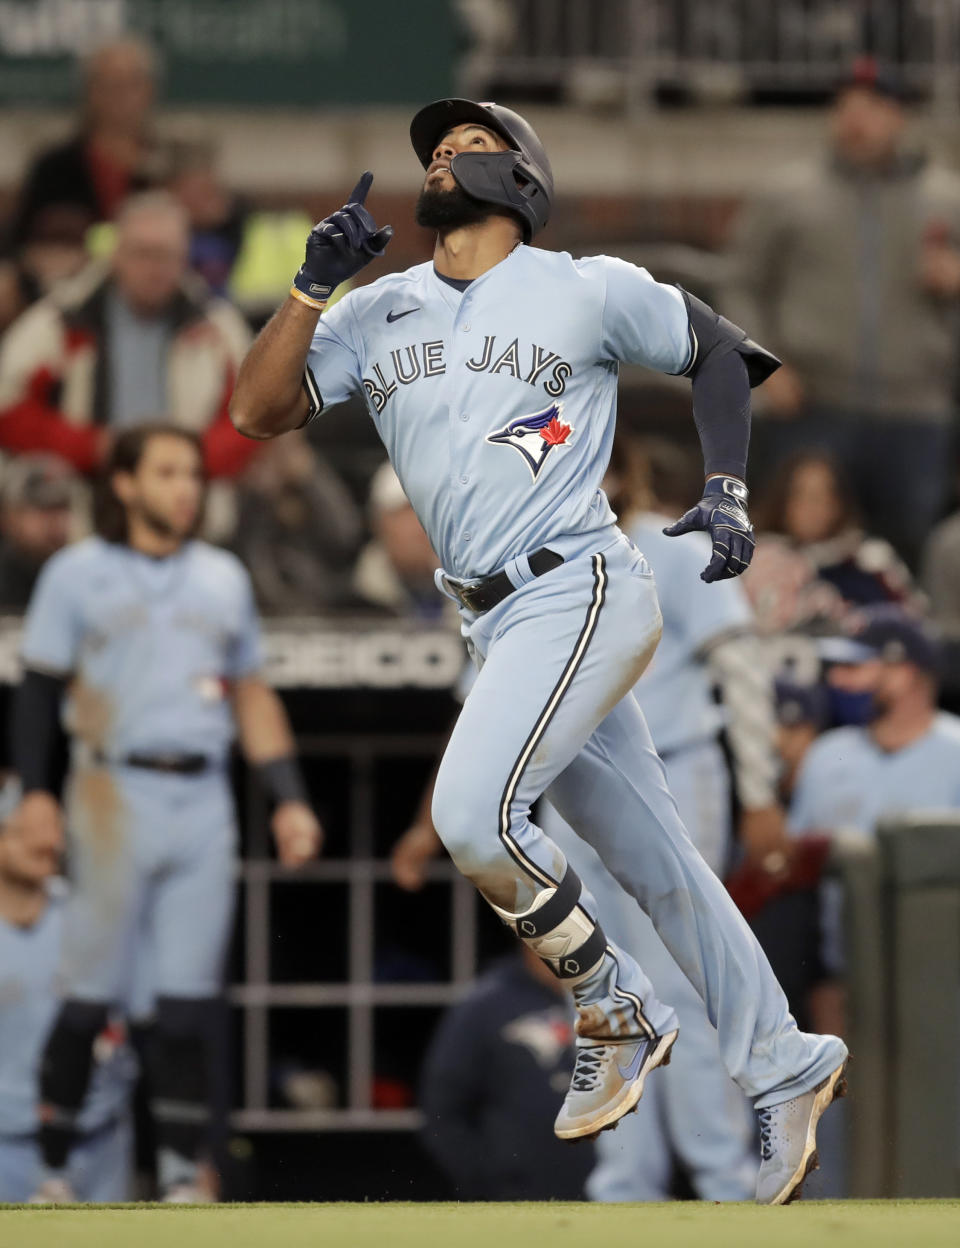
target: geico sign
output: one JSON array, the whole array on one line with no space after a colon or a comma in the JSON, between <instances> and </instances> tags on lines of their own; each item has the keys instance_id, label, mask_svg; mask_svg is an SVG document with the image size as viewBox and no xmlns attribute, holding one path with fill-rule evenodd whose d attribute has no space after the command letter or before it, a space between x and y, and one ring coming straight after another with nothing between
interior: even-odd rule
<instances>
[{"instance_id":1,"label":"geico sign","mask_svg":"<svg viewBox=\"0 0 960 1248\"><path fill-rule=\"evenodd\" d=\"M361 687L395 688L400 687L442 688L454 685L460 676L465 660L464 645L455 634L442 630L413 633L391 630L345 633L336 632L296 633L271 631L264 636L267 676L277 687L323 687L338 688Z\"/></svg>"}]
</instances>

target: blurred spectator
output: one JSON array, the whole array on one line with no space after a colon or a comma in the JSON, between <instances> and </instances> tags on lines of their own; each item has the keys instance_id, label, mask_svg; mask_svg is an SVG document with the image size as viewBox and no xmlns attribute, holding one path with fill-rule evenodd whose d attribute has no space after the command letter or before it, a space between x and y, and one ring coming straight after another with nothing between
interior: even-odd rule
<instances>
[{"instance_id":1,"label":"blurred spectator","mask_svg":"<svg viewBox=\"0 0 960 1248\"><path fill-rule=\"evenodd\" d=\"M940 650L925 625L894 605L867 609L856 636L824 640L820 649L829 664L828 682L847 725L828 732L812 745L801 766L790 814L791 829L796 832L850 828L872 836L880 819L920 808L960 809L960 718L936 710Z\"/></svg>"},{"instance_id":2,"label":"blurred spectator","mask_svg":"<svg viewBox=\"0 0 960 1248\"><path fill-rule=\"evenodd\" d=\"M256 326L264 323L289 291L289 275L302 261L304 238L314 223L305 213L297 211L254 210L224 184L218 173L214 154L208 145L193 144L178 148L173 155L169 186L189 214L191 228L190 267L204 278L213 293L229 297ZM335 302L346 286L329 302Z\"/></svg>"},{"instance_id":3,"label":"blurred spectator","mask_svg":"<svg viewBox=\"0 0 960 1248\"><path fill-rule=\"evenodd\" d=\"M211 298L186 275L188 228L183 208L166 192L149 192L130 198L120 214L115 251L107 268L96 265L31 308L11 327L0 346L0 446L16 452L47 450L63 456L82 473L91 474L103 460L115 429L167 414L173 423L202 433L207 471L213 476L238 474L257 447L236 433L229 419L228 404L237 369L250 337L240 315L224 301Z\"/></svg>"},{"instance_id":4,"label":"blurred spectator","mask_svg":"<svg viewBox=\"0 0 960 1248\"><path fill-rule=\"evenodd\" d=\"M757 614L759 628L768 633L794 629L813 631L843 620L853 607L885 602L916 602L909 571L886 540L866 535L861 526L855 496L842 469L830 455L822 451L799 452L779 466L760 497L754 514L761 537L751 566L743 580Z\"/></svg>"},{"instance_id":5,"label":"blurred spectator","mask_svg":"<svg viewBox=\"0 0 960 1248\"><path fill-rule=\"evenodd\" d=\"M53 455L28 455L10 462L4 470L0 492L0 610L21 612L26 609L37 577L45 561L69 541L75 477L69 464Z\"/></svg>"},{"instance_id":6,"label":"blurred spectator","mask_svg":"<svg viewBox=\"0 0 960 1248\"><path fill-rule=\"evenodd\" d=\"M71 210L81 232L89 225L114 218L127 195L155 183L156 150L152 132L152 113L155 101L157 72L153 50L145 43L129 36L106 44L91 54L83 66L82 110L76 135L41 154L27 173L10 231L13 249L20 249L29 239L39 219L50 209Z\"/></svg>"},{"instance_id":7,"label":"blurred spectator","mask_svg":"<svg viewBox=\"0 0 960 1248\"><path fill-rule=\"evenodd\" d=\"M573 1149L553 1135L553 1123L568 1085L574 1062L573 1009L568 993L541 960L525 949L506 958L481 978L465 999L451 1009L438 1026L422 1071L423 1143L451 1180L459 1200L580 1200L594 1159L592 1147L584 1143Z\"/></svg>"},{"instance_id":8,"label":"blurred spectator","mask_svg":"<svg viewBox=\"0 0 960 1248\"><path fill-rule=\"evenodd\" d=\"M960 512L956 512L934 529L924 549L921 578L923 588L928 597L932 616L942 639L943 653L943 683L948 705L956 709L955 705L960 697Z\"/></svg>"},{"instance_id":9,"label":"blurred spectator","mask_svg":"<svg viewBox=\"0 0 960 1248\"><path fill-rule=\"evenodd\" d=\"M960 641L960 512L956 512L939 524L932 532L925 548L922 569L922 586L929 598L932 616L944 636L951 639Z\"/></svg>"},{"instance_id":10,"label":"blurred spectator","mask_svg":"<svg viewBox=\"0 0 960 1248\"><path fill-rule=\"evenodd\" d=\"M766 419L756 420L756 468L811 444L829 448L851 472L871 530L886 536L910 562L917 558L921 542L946 505L952 481L952 430L956 345L956 313L960 281L960 179L906 146L903 94L893 77L865 58L839 88L830 116L830 149L816 167L800 167L776 180L776 191L744 212L734 249L734 285L724 306L730 318L758 333L785 364L763 387Z\"/></svg>"},{"instance_id":11,"label":"blurred spectator","mask_svg":"<svg viewBox=\"0 0 960 1248\"><path fill-rule=\"evenodd\" d=\"M821 683L809 684L795 684L785 680L776 680L777 730L778 753L782 764L779 782L779 790L782 800L789 802L794 790L800 767L809 749L828 723L829 711L827 691Z\"/></svg>"},{"instance_id":12,"label":"blurred spectator","mask_svg":"<svg viewBox=\"0 0 960 1248\"><path fill-rule=\"evenodd\" d=\"M77 209L65 205L48 207L37 214L28 225L26 235L17 253L0 263L0 335L29 306L51 290L57 283L77 275L89 259L84 240L86 223Z\"/></svg>"},{"instance_id":13,"label":"blurred spectator","mask_svg":"<svg viewBox=\"0 0 960 1248\"><path fill-rule=\"evenodd\" d=\"M418 617L422 619L437 619L444 613L446 601L436 589L434 577L439 561L391 465L385 462L372 477L369 496L369 519L374 538L361 552L354 575L354 589L365 602L394 614Z\"/></svg>"},{"instance_id":14,"label":"blurred spectator","mask_svg":"<svg viewBox=\"0 0 960 1248\"><path fill-rule=\"evenodd\" d=\"M315 452L301 430L272 442L251 465L239 490L236 550L249 571L260 608L272 614L313 613L323 608L340 605L349 597L352 563L362 538L362 518L346 487L321 456Z\"/></svg>"},{"instance_id":15,"label":"blurred spectator","mask_svg":"<svg viewBox=\"0 0 960 1248\"><path fill-rule=\"evenodd\" d=\"M58 826L32 831L4 809L0 826L0 1202L27 1202L42 1185L43 1163L38 1138L39 1073L42 1049L58 1009L60 956L66 892L54 879L63 847ZM136 1066L120 1027L112 1022L96 1041L91 1092L78 1122L79 1140L68 1172L67 1189L46 1194L88 1201L122 1201L130 1199L133 1151L130 1099ZM3 807L10 807L19 795L9 784L0 796Z\"/></svg>"},{"instance_id":16,"label":"blurred spectator","mask_svg":"<svg viewBox=\"0 0 960 1248\"><path fill-rule=\"evenodd\" d=\"M204 279L213 293L222 296L226 295L230 276L241 247L247 211L239 199L227 189L218 176L212 151L208 146L199 144L180 147L174 151L168 186L187 212L191 231L189 254L189 266Z\"/></svg>"}]
</instances>

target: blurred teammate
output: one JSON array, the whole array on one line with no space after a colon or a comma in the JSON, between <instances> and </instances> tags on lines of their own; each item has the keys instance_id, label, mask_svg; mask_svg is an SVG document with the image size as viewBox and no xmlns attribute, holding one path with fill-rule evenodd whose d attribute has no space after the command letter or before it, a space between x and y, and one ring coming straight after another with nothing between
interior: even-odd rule
<instances>
[{"instance_id":1,"label":"blurred teammate","mask_svg":"<svg viewBox=\"0 0 960 1248\"><path fill-rule=\"evenodd\" d=\"M14 706L13 747L25 793L17 816L31 836L52 836L60 824L55 761L58 720L65 693L64 723L72 742L65 808L74 892L66 910L62 970L65 999L45 1049L41 1079L45 1191L60 1194L90 1076L93 1043L112 1007L124 1001L142 968L137 951L146 949L157 999L148 1073L158 1146L160 1191L170 1200L196 1198L196 1166L205 1136L207 1081L204 1044L210 1007L221 986L222 963L232 919L235 819L226 766L234 733L276 804L273 826L282 862L299 865L317 851L321 830L306 802L285 712L261 677L258 629L248 577L234 556L191 539L201 518L204 486L200 442L194 435L166 426L144 426L120 433L114 446L97 512L98 535L61 552L45 568L29 608L22 649L25 672Z\"/></svg>"},{"instance_id":2,"label":"blurred teammate","mask_svg":"<svg viewBox=\"0 0 960 1248\"><path fill-rule=\"evenodd\" d=\"M63 845L59 827L52 822L33 831L10 814L19 794L19 787L9 783L0 795L0 1202L27 1202L43 1181L43 1160L38 1137L37 1106L41 1055L59 1006L59 971L66 893L61 881L54 881ZM55 1194L83 1201L127 1201L134 1158L129 1100L137 1067L119 1026L115 1023L104 1028L96 1041L89 1097L76 1123L77 1137L61 1191Z\"/></svg>"},{"instance_id":3,"label":"blurred teammate","mask_svg":"<svg viewBox=\"0 0 960 1248\"><path fill-rule=\"evenodd\" d=\"M739 579L705 587L698 574L709 549L706 538L680 544L663 535L664 524L689 495L691 464L681 448L650 442L641 454L624 438L614 456L613 476L619 478L619 498L613 501L625 531L650 560L656 580L663 621L663 637L653 660L635 690L684 823L709 866L722 878L730 859L732 799L729 770L718 735L724 729L732 757L741 811L740 839L746 852L757 862L784 848L784 820L776 801L775 726L772 677L758 654L749 604ZM598 1163L587 1188L592 1198L606 1201L667 1200L672 1195L674 1162L683 1168L696 1195L703 1200L747 1200L757 1181L747 1101L724 1069L716 1037L697 994L661 942L649 920L620 887L597 856L549 806L541 813L542 826L586 879L614 939L632 950L677 1011L683 1039L662 1079L651 1082L637 1111L615 1134L602 1135L597 1143ZM638 869L642 870L643 849L637 846Z\"/></svg>"},{"instance_id":4,"label":"blurred teammate","mask_svg":"<svg viewBox=\"0 0 960 1248\"><path fill-rule=\"evenodd\" d=\"M880 819L917 809L951 809L960 807L960 717L937 710L939 647L926 627L900 607L883 605L865 609L859 630L850 638L827 639L822 644L823 655L832 665L827 676L836 707L843 710L847 725L823 734L807 751L800 766L790 812L790 828L796 832L850 828L872 836Z\"/></svg>"},{"instance_id":5,"label":"blurred teammate","mask_svg":"<svg viewBox=\"0 0 960 1248\"><path fill-rule=\"evenodd\" d=\"M827 680L834 712L842 714L846 724L825 733L810 745L799 764L790 810L790 830L798 836L813 832L853 831L873 837L881 820L921 810L960 810L960 718L936 707L941 648L925 625L898 606L884 605L865 609L857 632L851 637L829 638L820 643L829 666ZM843 975L842 895L835 880L822 884L822 943L819 952L826 976Z\"/></svg>"},{"instance_id":6,"label":"blurred teammate","mask_svg":"<svg viewBox=\"0 0 960 1248\"><path fill-rule=\"evenodd\" d=\"M648 1074L670 1057L678 1022L631 954L604 935L593 900L560 851L529 818L532 804L544 791L652 917L660 935L707 1003L729 1071L757 1101L764 1155L757 1200L779 1204L795 1197L814 1158L816 1122L840 1086L847 1051L839 1039L799 1033L768 964L739 913L686 835L631 689L653 655L662 625L649 564L617 527L601 486L613 437L619 362L632 362L692 379L694 414L705 457L703 496L668 532L710 531L713 553L702 577L711 582L740 574L754 549L744 483L751 388L777 367L777 360L694 296L654 282L645 271L604 255L579 260L528 245L551 214L553 181L547 154L526 120L499 105L444 99L421 109L410 126L413 147L426 172L416 219L438 232L433 261L350 292L320 319L332 290L383 251L391 236L363 206L373 175L363 175L348 205L315 227L290 297L260 335L242 366L231 410L240 431L261 439L288 432L355 394L363 394L395 469L442 565L437 585L460 606L462 627L480 670L440 764L433 800L434 824L453 858L502 918L572 989L578 1010L576 1066L554 1130L561 1139L584 1138L614 1125L638 1103Z\"/></svg>"},{"instance_id":7,"label":"blurred teammate","mask_svg":"<svg viewBox=\"0 0 960 1248\"><path fill-rule=\"evenodd\" d=\"M488 970L462 999L446 1013L433 1036L421 1074L420 1100L425 1120L421 1137L425 1147L453 1184L458 1200L580 1200L594 1158L590 1149L571 1149L552 1135L551 1126L567 1089L574 1060L573 1009L563 985L533 952L523 947Z\"/></svg>"}]
</instances>

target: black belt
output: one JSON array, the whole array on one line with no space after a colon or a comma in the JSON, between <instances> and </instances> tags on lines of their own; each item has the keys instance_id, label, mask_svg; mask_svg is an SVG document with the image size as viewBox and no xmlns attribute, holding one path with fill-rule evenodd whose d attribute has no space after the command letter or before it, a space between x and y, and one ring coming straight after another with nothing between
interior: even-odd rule
<instances>
[{"instance_id":1,"label":"black belt","mask_svg":"<svg viewBox=\"0 0 960 1248\"><path fill-rule=\"evenodd\" d=\"M517 588L504 571L489 576L465 582L457 581L445 575L442 579L445 587L466 609L479 614L490 610L502 601ZM534 577L540 577L565 562L562 556L545 547L534 552L528 558L528 564Z\"/></svg>"},{"instance_id":2,"label":"black belt","mask_svg":"<svg viewBox=\"0 0 960 1248\"><path fill-rule=\"evenodd\" d=\"M201 754L149 753L134 752L118 758L110 758L98 751L95 757L97 763L118 766L125 766L172 774L199 774L209 769L211 762L207 756Z\"/></svg>"}]
</instances>

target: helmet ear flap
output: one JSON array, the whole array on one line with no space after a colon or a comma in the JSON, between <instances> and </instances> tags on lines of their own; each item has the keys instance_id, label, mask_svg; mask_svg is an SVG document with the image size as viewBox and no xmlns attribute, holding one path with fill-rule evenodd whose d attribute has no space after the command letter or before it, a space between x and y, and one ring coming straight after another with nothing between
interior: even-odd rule
<instances>
[{"instance_id":1,"label":"helmet ear flap","mask_svg":"<svg viewBox=\"0 0 960 1248\"><path fill-rule=\"evenodd\" d=\"M522 162L522 154L510 150L492 153L461 153L454 157L450 166L453 177L468 194L509 216L516 218L521 226L525 243L529 242L536 228L534 217L528 206L529 201L527 193L515 179L515 170Z\"/></svg>"}]
</instances>

